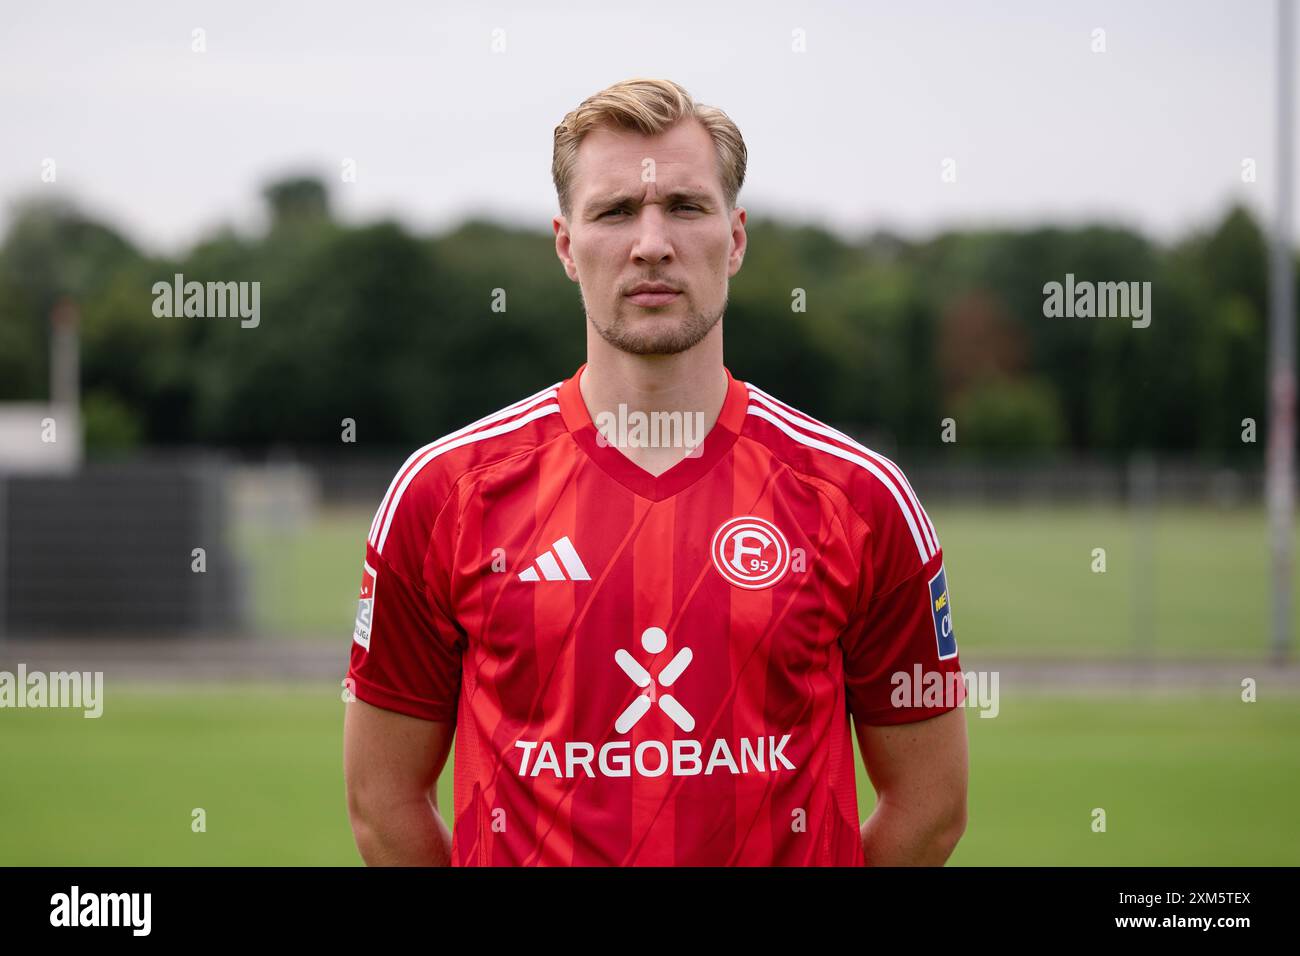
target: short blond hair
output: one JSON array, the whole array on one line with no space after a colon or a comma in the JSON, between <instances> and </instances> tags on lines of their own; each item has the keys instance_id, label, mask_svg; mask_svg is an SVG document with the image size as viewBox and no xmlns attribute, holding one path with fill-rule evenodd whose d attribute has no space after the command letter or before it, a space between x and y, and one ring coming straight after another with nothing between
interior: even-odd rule
<instances>
[{"instance_id":1,"label":"short blond hair","mask_svg":"<svg viewBox=\"0 0 1300 956\"><path fill-rule=\"evenodd\" d=\"M729 209L734 209L745 175L748 154L743 138L734 122L720 109L695 102L683 87L669 80L634 78L617 83L587 98L566 116L554 132L552 175L562 215L569 217L571 212L573 178L579 146L587 134L598 128L617 128L653 135L660 134L681 120L693 118L701 123L713 139L718 160L724 197Z\"/></svg>"}]
</instances>

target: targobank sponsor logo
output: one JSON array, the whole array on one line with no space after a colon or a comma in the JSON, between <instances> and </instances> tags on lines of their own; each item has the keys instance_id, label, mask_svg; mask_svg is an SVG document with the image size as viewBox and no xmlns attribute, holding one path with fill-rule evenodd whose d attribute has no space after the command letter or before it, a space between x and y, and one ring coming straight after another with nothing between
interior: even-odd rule
<instances>
[{"instance_id":1,"label":"targobank sponsor logo","mask_svg":"<svg viewBox=\"0 0 1300 956\"><path fill-rule=\"evenodd\" d=\"M785 753L791 734L707 740L693 739L643 740L634 747L629 740L607 740L601 744L585 741L516 740L515 747L519 754L519 775L525 777L552 776L556 778L591 777L645 777L764 773L793 771L797 768ZM616 651L614 662L643 692L613 720L615 733L628 733L645 714L657 707L680 729L690 733L695 727L694 717L670 689L692 661L692 650L684 646L653 675L626 649ZM668 640L663 628L651 627L642 632L641 646L653 658L665 650Z\"/></svg>"}]
</instances>

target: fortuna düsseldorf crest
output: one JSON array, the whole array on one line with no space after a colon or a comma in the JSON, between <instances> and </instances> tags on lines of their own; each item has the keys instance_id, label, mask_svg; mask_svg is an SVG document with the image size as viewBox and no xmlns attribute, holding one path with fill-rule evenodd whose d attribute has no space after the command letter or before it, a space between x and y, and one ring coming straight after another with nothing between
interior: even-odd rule
<instances>
[{"instance_id":1,"label":"fortuna d\u00fcsseldorf crest","mask_svg":"<svg viewBox=\"0 0 1300 956\"><path fill-rule=\"evenodd\" d=\"M784 534L769 520L753 516L731 518L718 528L714 535L711 546L711 555L715 567L724 578L737 587L757 590L773 586L784 576L790 565L790 548Z\"/></svg>"}]
</instances>

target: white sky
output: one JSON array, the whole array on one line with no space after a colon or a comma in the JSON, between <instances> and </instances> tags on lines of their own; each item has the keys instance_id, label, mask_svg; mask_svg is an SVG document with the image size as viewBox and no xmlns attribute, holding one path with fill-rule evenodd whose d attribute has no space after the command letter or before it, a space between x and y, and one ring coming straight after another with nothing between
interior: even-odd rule
<instances>
[{"instance_id":1,"label":"white sky","mask_svg":"<svg viewBox=\"0 0 1300 956\"><path fill-rule=\"evenodd\" d=\"M273 4L268 0L22 4L9 0L0 16L0 204L34 192L67 196L111 220L148 249L191 243L224 222L251 230L260 223L260 186L273 175L310 170L329 176L338 213L351 222L394 214L421 231L444 228L472 212L546 229L557 209L549 175L552 128L582 97L631 76L667 76L731 115L747 140L751 163L740 201L754 214L820 222L848 234L885 227L920 236L948 226L1111 219L1166 238L1213 221L1237 197L1269 219L1274 186L1275 6L1273 0L906 2L513 2ZM344 157L357 161L357 182L339 181ZM1245 157L1258 161L1258 182L1240 181ZM192 29L206 30L207 53L191 52ZM941 182L941 161L956 160L957 183ZM807 31L807 53L790 52L795 28ZM1091 53L1093 28L1105 29L1106 53ZM40 182L45 158L57 162L57 182ZM491 52L496 29L505 30L506 53Z\"/></svg>"}]
</instances>

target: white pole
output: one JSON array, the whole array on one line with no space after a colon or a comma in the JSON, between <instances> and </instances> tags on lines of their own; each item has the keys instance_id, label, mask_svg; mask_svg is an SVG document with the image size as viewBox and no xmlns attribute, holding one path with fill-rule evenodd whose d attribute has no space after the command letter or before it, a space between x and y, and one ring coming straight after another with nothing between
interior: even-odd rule
<instances>
[{"instance_id":1,"label":"white pole","mask_svg":"<svg viewBox=\"0 0 1300 956\"><path fill-rule=\"evenodd\" d=\"M1294 503L1295 389L1295 321L1292 228L1294 161L1294 78L1293 74L1294 12L1293 0L1278 0L1276 192L1275 224L1271 244L1270 293L1271 362L1270 375L1271 402L1267 468L1268 501L1272 546L1273 594L1272 649L1274 659L1280 664L1289 656L1291 642Z\"/></svg>"}]
</instances>

